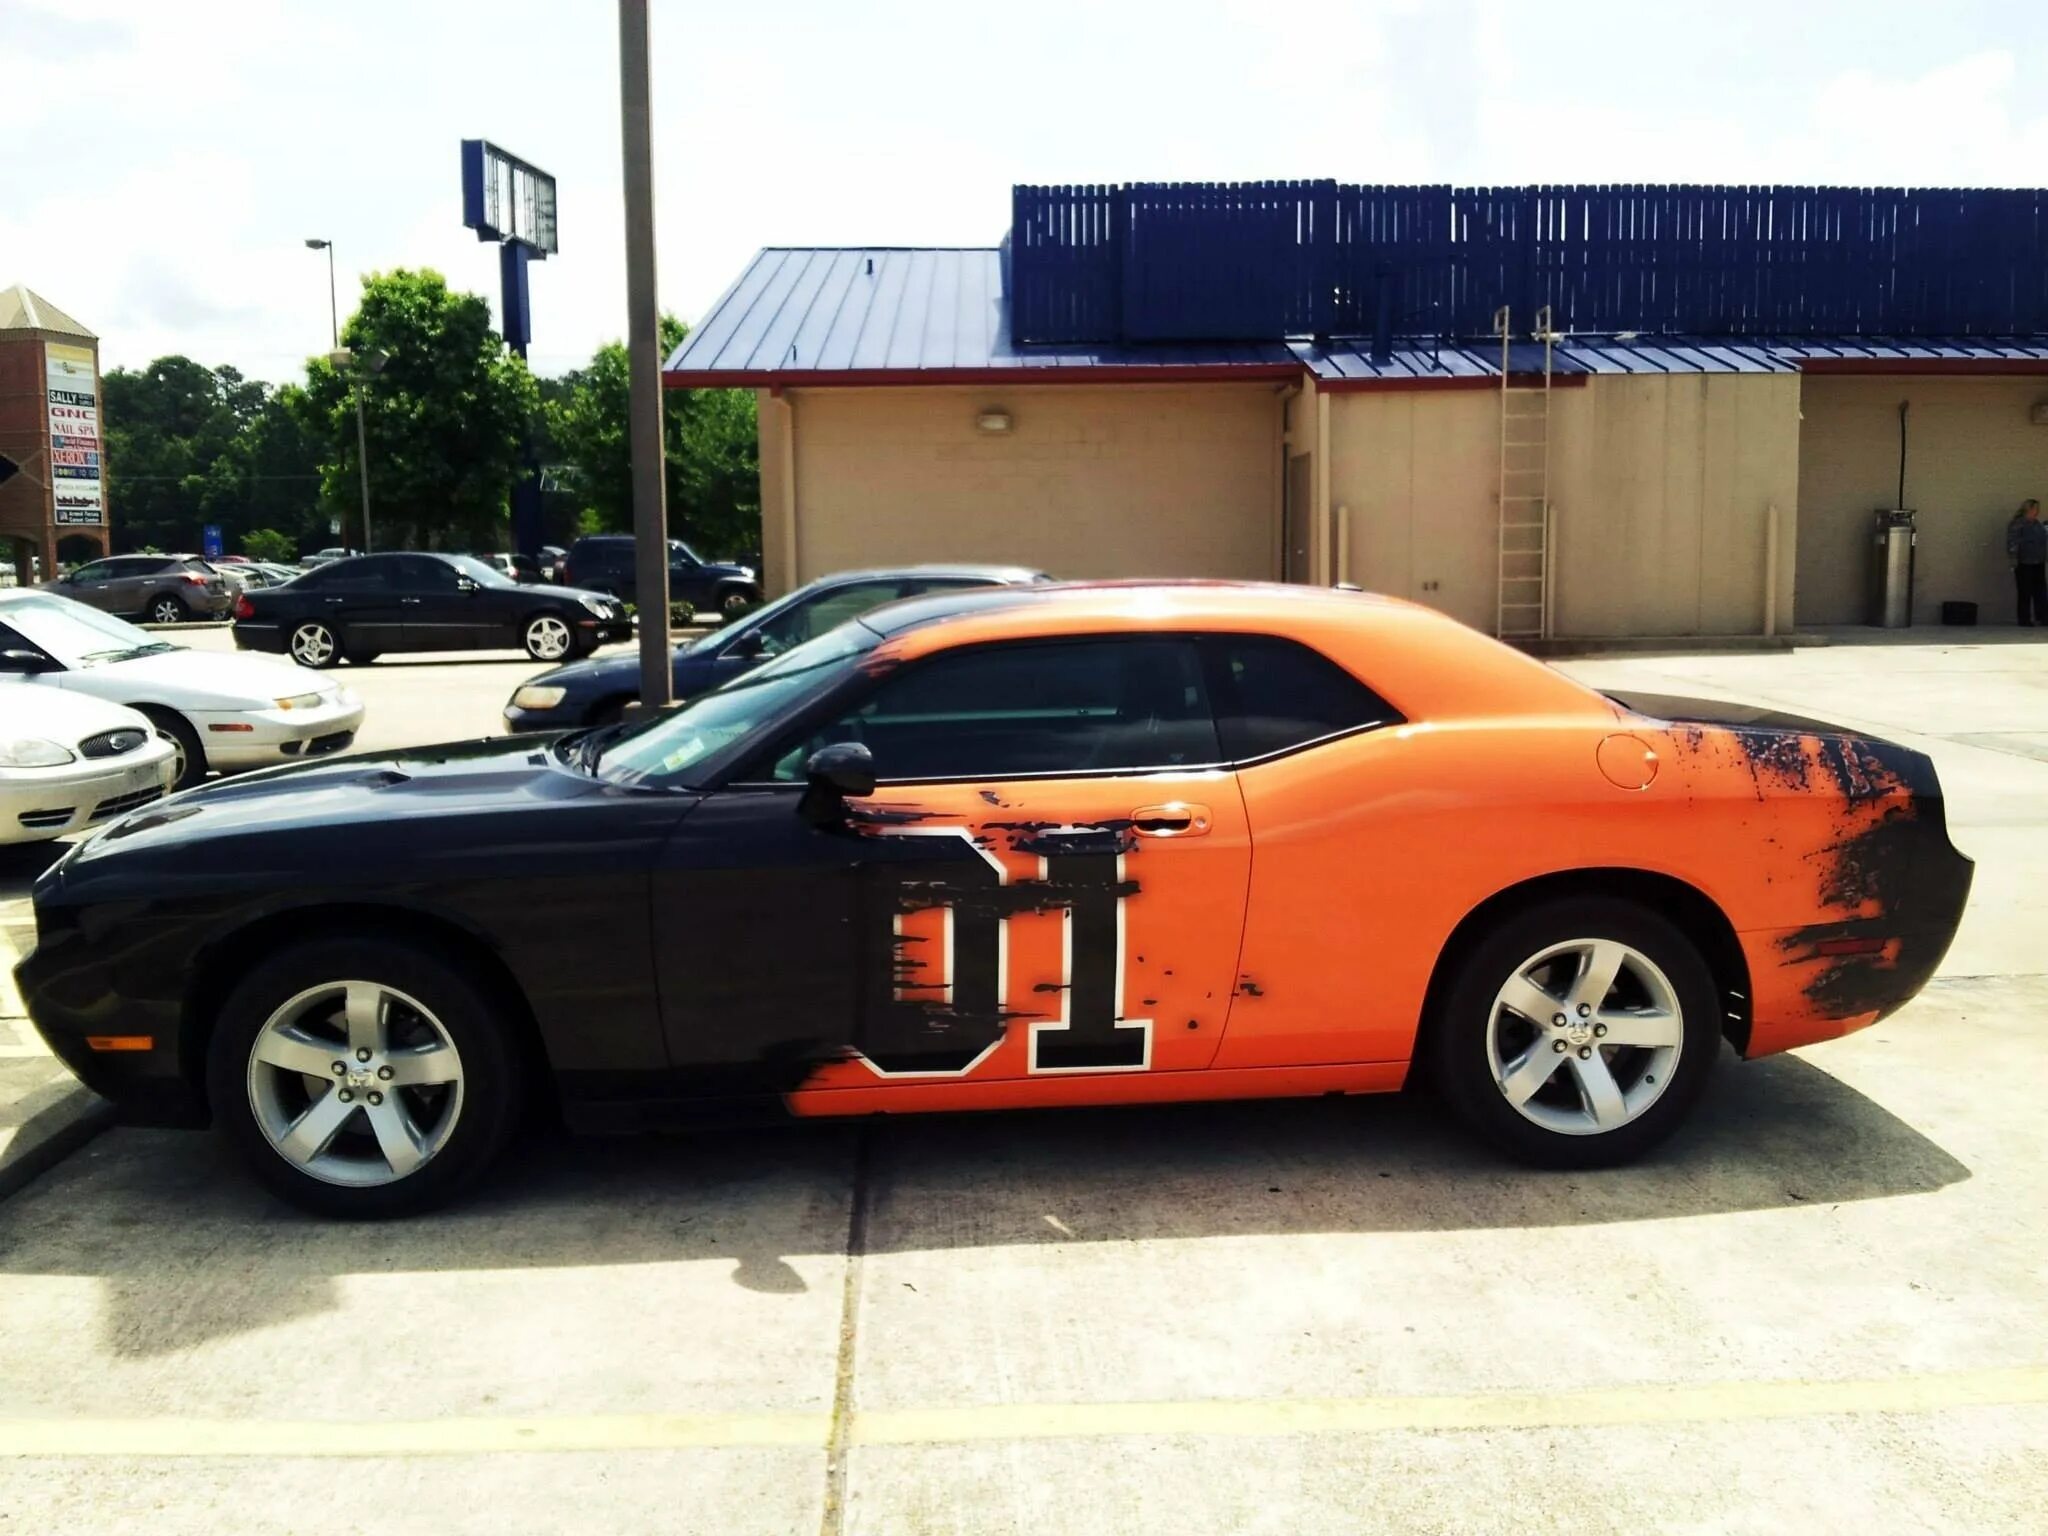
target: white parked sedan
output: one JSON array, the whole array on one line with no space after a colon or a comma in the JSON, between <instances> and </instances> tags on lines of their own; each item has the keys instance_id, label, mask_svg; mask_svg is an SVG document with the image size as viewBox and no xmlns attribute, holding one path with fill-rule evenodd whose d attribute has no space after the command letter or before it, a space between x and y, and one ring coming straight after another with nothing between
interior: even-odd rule
<instances>
[{"instance_id":1,"label":"white parked sedan","mask_svg":"<svg viewBox=\"0 0 2048 1536\"><path fill-rule=\"evenodd\" d=\"M363 721L363 705L351 689L309 675L293 663L257 656L200 652L182 647L112 616L51 593L0 591L0 687L53 689L84 694L138 710L176 744L178 789L199 782L210 769L230 770L273 765L347 749Z\"/></svg>"},{"instance_id":2,"label":"white parked sedan","mask_svg":"<svg viewBox=\"0 0 2048 1536\"><path fill-rule=\"evenodd\" d=\"M166 795L176 776L176 744L137 711L9 678L0 681L0 844L45 840L83 831Z\"/></svg>"}]
</instances>

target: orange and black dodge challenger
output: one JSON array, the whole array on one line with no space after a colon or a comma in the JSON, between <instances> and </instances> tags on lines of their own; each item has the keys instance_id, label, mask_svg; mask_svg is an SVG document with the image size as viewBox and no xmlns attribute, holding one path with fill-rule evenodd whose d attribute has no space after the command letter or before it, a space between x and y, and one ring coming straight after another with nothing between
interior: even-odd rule
<instances>
[{"instance_id":1,"label":"orange and black dodge challenger","mask_svg":"<svg viewBox=\"0 0 2048 1536\"><path fill-rule=\"evenodd\" d=\"M536 1101L582 1129L631 1129L751 1107L804 1117L1387 1091L1426 1074L1449 1109L1511 1157L1582 1167L1632 1158L1673 1131L1699 1096L1724 1039L1746 1058L1819 1042L1881 1019L1926 983L1959 923L1973 868L1949 843L1936 773L1924 755L1853 731L1725 704L1600 694L1427 608L1361 594L1278 586L1152 583L993 589L919 598L870 613L681 708L608 728L309 762L190 791L122 819L73 849L36 884L37 943L17 973L36 1026L76 1073L138 1123L218 1125L277 1192L326 1213L390 1215L446 1199L483 1172Z\"/></svg>"}]
</instances>

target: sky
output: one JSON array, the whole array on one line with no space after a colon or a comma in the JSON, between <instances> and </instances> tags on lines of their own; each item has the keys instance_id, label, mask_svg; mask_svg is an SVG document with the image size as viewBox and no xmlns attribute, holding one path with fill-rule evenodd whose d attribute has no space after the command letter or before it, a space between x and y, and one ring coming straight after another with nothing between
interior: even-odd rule
<instances>
[{"instance_id":1,"label":"sky","mask_svg":"<svg viewBox=\"0 0 2048 1536\"><path fill-rule=\"evenodd\" d=\"M1597 0L1026 0L1017 4L652 0L658 282L663 306L695 322L764 244L994 244L1006 230L1012 183L1325 177L1366 182L1710 181L1916 185L2037 185L2048 179L2048 15L2024 0L1789 0L1670 4ZM622 333L625 312L615 4L585 0L0 0L0 286L22 281L99 332L105 369L176 352L278 382L328 345L327 272L306 237L334 240L344 309L364 272L429 265L496 304L496 254L460 225L459 140L488 137L558 177L562 251L533 270L534 368L556 375Z\"/></svg>"}]
</instances>

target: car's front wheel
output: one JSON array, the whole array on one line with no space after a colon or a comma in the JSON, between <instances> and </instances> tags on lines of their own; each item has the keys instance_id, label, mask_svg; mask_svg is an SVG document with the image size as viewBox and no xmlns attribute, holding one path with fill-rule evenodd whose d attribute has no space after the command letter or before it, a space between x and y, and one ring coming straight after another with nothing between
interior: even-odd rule
<instances>
[{"instance_id":1,"label":"car's front wheel","mask_svg":"<svg viewBox=\"0 0 2048 1536\"><path fill-rule=\"evenodd\" d=\"M528 620L522 631L523 644L530 657L537 661L558 661L567 658L575 646L574 634L566 620L555 614L540 614Z\"/></svg>"},{"instance_id":2,"label":"car's front wheel","mask_svg":"<svg viewBox=\"0 0 2048 1536\"><path fill-rule=\"evenodd\" d=\"M192 616L182 601L168 594L159 596L151 601L148 612L151 622L166 625L187 622Z\"/></svg>"},{"instance_id":3,"label":"car's front wheel","mask_svg":"<svg viewBox=\"0 0 2048 1536\"><path fill-rule=\"evenodd\" d=\"M1591 897L1545 903L1501 920L1461 957L1430 1043L1436 1079L1445 1096L1468 1125L1515 1158L1550 1167L1589 1167L1624 1162L1645 1152L1676 1129L1702 1092L1720 1046L1718 992L1707 964L1681 930L1654 911L1622 899Z\"/></svg>"},{"instance_id":4,"label":"car's front wheel","mask_svg":"<svg viewBox=\"0 0 2048 1536\"><path fill-rule=\"evenodd\" d=\"M373 1218L409 1214L446 1201L483 1173L510 1137L520 1102L519 1059L487 990L464 970L406 942L374 938L336 938L289 947L262 964L237 988L222 1011L209 1055L209 1096L217 1122L268 1187L297 1205L324 1215Z\"/></svg>"},{"instance_id":5,"label":"car's front wheel","mask_svg":"<svg viewBox=\"0 0 2048 1536\"><path fill-rule=\"evenodd\" d=\"M306 621L296 626L289 637L288 648L294 659L302 665L315 668L332 668L341 660L341 650L336 635L330 627L320 621Z\"/></svg>"},{"instance_id":6,"label":"car's front wheel","mask_svg":"<svg viewBox=\"0 0 2048 1536\"><path fill-rule=\"evenodd\" d=\"M758 595L750 590L741 588L730 588L720 592L718 596L718 607L723 618L729 621L747 612L758 600Z\"/></svg>"}]
</instances>

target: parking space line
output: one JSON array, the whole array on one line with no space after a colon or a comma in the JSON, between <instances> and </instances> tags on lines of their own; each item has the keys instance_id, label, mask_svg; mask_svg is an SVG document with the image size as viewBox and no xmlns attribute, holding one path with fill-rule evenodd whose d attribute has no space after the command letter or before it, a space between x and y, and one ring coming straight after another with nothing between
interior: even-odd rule
<instances>
[{"instance_id":1,"label":"parking space line","mask_svg":"<svg viewBox=\"0 0 2048 1536\"><path fill-rule=\"evenodd\" d=\"M1727 1382L1591 1389L1577 1392L1079 1404L1016 1404L853 1412L842 1442L853 1447L1150 1436L1232 1437L1643 1426L1837 1415L1897 1414L2048 1403L2048 1364L1863 1380ZM454 1418L414 1421L276 1421L221 1419L0 1419L0 1457L311 1457L326 1458L637 1451L774 1446L827 1450L837 1442L831 1414L791 1412Z\"/></svg>"}]
</instances>

